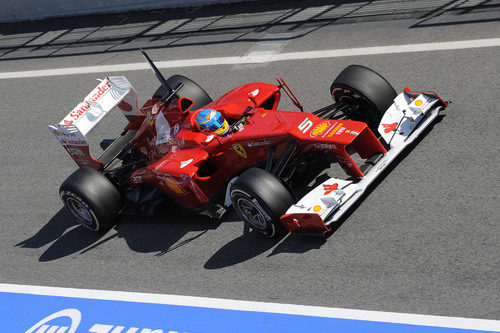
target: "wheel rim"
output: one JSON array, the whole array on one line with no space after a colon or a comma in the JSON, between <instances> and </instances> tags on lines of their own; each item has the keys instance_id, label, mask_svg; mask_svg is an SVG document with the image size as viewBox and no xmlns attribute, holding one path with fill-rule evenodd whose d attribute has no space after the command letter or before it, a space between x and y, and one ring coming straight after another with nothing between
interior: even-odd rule
<instances>
[{"instance_id":1,"label":"wheel rim","mask_svg":"<svg viewBox=\"0 0 500 333\"><path fill-rule=\"evenodd\" d=\"M258 229L262 230L266 228L267 224L266 218L259 206L250 199L244 198L237 198L237 204L238 208L242 214L244 219L253 226Z\"/></svg>"},{"instance_id":2,"label":"wheel rim","mask_svg":"<svg viewBox=\"0 0 500 333\"><path fill-rule=\"evenodd\" d=\"M361 95L356 92L346 88L334 88L332 91L332 95L333 95L336 102L339 103L348 103L349 105L349 101L352 101L351 104L354 103L358 103L358 105L361 101L365 102L365 98ZM337 95L339 92L341 96L337 97Z\"/></svg>"},{"instance_id":3,"label":"wheel rim","mask_svg":"<svg viewBox=\"0 0 500 333\"><path fill-rule=\"evenodd\" d=\"M374 105L365 97L361 94L354 90L343 87L337 87L332 90L332 95L336 103L344 103L352 105L347 110L349 111L343 113L348 117L345 119L357 120L365 122L372 128L378 127L378 123L381 119L374 119L371 113L364 113L360 111L368 108L376 110L377 114L379 112L375 105Z\"/></svg>"},{"instance_id":4,"label":"wheel rim","mask_svg":"<svg viewBox=\"0 0 500 333\"><path fill-rule=\"evenodd\" d=\"M81 201L73 197L69 197L66 199L66 203L68 208L72 213L80 222L88 226L92 225L93 223L92 215L91 213L85 206Z\"/></svg>"}]
</instances>

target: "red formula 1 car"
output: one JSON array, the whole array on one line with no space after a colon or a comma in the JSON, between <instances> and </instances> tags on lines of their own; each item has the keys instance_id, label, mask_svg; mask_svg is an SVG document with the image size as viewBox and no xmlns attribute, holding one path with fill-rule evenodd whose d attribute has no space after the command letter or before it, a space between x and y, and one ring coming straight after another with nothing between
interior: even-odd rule
<instances>
[{"instance_id":1,"label":"red formula 1 car","mask_svg":"<svg viewBox=\"0 0 500 333\"><path fill-rule=\"evenodd\" d=\"M240 86L214 100L196 83L178 74L165 80L148 56L144 54L162 84L154 96L139 109L135 90L125 77L107 77L58 124L49 128L80 167L60 186L60 195L65 205L83 226L95 231L112 227L120 213L130 207L154 207L165 194L176 203L192 211L220 218L232 204L244 222L264 236L271 237L283 231L326 232L363 193L373 181L405 147L415 140L447 105L435 92L404 90L399 96L389 83L377 73L363 66L352 65L344 69L334 81L330 90L335 103L314 113L277 110L283 91L302 112L302 106L281 77L277 84L251 83ZM101 145L105 151L97 158L91 157L86 136L98 122L115 107L119 108L129 121L121 135L116 140L104 140ZM202 132L194 125L197 114L206 107L219 111L230 124L226 135ZM317 177L336 162L348 176L341 178Z\"/></svg>"}]
</instances>

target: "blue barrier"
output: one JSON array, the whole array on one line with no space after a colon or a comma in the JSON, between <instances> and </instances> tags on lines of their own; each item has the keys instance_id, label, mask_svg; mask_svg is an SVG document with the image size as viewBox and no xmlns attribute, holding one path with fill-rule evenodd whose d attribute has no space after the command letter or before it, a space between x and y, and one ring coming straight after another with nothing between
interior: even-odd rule
<instances>
[{"instance_id":1,"label":"blue barrier","mask_svg":"<svg viewBox=\"0 0 500 333\"><path fill-rule=\"evenodd\" d=\"M484 331L453 328L358 320L302 315L223 309L204 307L97 299L0 292L0 311L2 315L0 321L1 332L56 333L92 332L97 333L177 333L216 332L288 332L343 332L401 332L405 333L422 332L440 333L457 332L486 332Z\"/></svg>"}]
</instances>

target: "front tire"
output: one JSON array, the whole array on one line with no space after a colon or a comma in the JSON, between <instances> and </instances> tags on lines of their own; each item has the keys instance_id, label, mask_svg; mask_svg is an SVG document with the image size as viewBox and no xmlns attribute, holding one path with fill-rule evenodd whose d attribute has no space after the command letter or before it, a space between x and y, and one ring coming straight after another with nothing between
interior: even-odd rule
<instances>
[{"instance_id":1,"label":"front tire","mask_svg":"<svg viewBox=\"0 0 500 333\"><path fill-rule=\"evenodd\" d=\"M341 72L334 81L330 89L330 92L335 103L345 103L350 104L350 109L347 114L349 119L362 121L367 123L375 134L383 115L393 102L397 95L397 93L387 80L374 71L364 66L358 65L350 65Z\"/></svg>"},{"instance_id":2,"label":"front tire","mask_svg":"<svg viewBox=\"0 0 500 333\"><path fill-rule=\"evenodd\" d=\"M87 167L82 167L71 174L62 184L59 191L62 200L65 206L72 214L82 226L93 231L99 231L108 229L114 226L119 211L121 207L121 195L117 188L103 175L94 169Z\"/></svg>"},{"instance_id":3,"label":"front tire","mask_svg":"<svg viewBox=\"0 0 500 333\"><path fill-rule=\"evenodd\" d=\"M232 185L230 191L230 196L232 203L240 217L249 227L258 232L265 237L274 237L285 233L286 229L280 221L280 217L286 212L289 207L295 203L293 196L280 180L264 170L257 168L251 168L240 175Z\"/></svg>"}]
</instances>

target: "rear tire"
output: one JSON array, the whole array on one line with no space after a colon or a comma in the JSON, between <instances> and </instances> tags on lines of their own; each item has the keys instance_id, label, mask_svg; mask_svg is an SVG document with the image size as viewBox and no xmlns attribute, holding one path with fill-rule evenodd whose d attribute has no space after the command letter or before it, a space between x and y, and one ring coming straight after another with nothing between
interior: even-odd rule
<instances>
[{"instance_id":1,"label":"rear tire","mask_svg":"<svg viewBox=\"0 0 500 333\"><path fill-rule=\"evenodd\" d=\"M242 220L251 228L266 237L274 237L285 233L286 229L280 221L280 217L287 211L289 207L295 203L293 196L280 180L264 170L257 168L251 168L240 175L232 185L230 191L230 196L232 203Z\"/></svg>"},{"instance_id":2,"label":"rear tire","mask_svg":"<svg viewBox=\"0 0 500 333\"><path fill-rule=\"evenodd\" d=\"M181 75L173 75L167 79L167 84L173 89L179 83L181 82L185 85L177 92L177 97L186 97L190 99L194 102L190 109L194 110L198 109L212 102L212 99L204 89L196 83L190 79ZM160 86L153 95L153 98L161 99L168 91L162 86Z\"/></svg>"},{"instance_id":3,"label":"rear tire","mask_svg":"<svg viewBox=\"0 0 500 333\"><path fill-rule=\"evenodd\" d=\"M351 104L351 112L347 114L349 119L362 121L367 123L375 134L379 124L384 113L391 105L397 93L387 80L374 71L366 67L359 65L350 65L341 72L334 81L330 89L330 92L335 103L346 103Z\"/></svg>"},{"instance_id":4,"label":"rear tire","mask_svg":"<svg viewBox=\"0 0 500 333\"><path fill-rule=\"evenodd\" d=\"M64 204L81 225L93 231L99 231L108 229L114 226L119 211L121 207L121 195L117 188L103 175L94 169L87 167L82 167L71 174L62 184L59 191Z\"/></svg>"}]
</instances>

